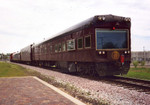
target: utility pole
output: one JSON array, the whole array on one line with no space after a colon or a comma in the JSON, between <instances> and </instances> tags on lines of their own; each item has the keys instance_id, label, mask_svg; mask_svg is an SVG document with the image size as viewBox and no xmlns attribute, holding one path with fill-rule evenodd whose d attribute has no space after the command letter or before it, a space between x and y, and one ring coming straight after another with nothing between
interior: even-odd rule
<instances>
[{"instance_id":1,"label":"utility pole","mask_svg":"<svg viewBox=\"0 0 150 105\"><path fill-rule=\"evenodd\" d=\"M145 62L145 46L143 46L143 58Z\"/></svg>"}]
</instances>

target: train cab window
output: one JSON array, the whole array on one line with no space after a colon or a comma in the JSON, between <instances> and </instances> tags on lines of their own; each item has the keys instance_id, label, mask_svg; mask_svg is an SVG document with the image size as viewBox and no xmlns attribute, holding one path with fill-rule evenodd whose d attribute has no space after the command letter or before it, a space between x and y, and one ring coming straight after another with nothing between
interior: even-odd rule
<instances>
[{"instance_id":1,"label":"train cab window","mask_svg":"<svg viewBox=\"0 0 150 105\"><path fill-rule=\"evenodd\" d=\"M64 41L62 44L62 51L66 51L66 46Z\"/></svg>"},{"instance_id":2,"label":"train cab window","mask_svg":"<svg viewBox=\"0 0 150 105\"><path fill-rule=\"evenodd\" d=\"M91 36L89 35L90 36L86 36L85 39L85 48L90 48L91 46Z\"/></svg>"},{"instance_id":3,"label":"train cab window","mask_svg":"<svg viewBox=\"0 0 150 105\"><path fill-rule=\"evenodd\" d=\"M59 43L58 46L58 52L61 52L61 43Z\"/></svg>"},{"instance_id":4,"label":"train cab window","mask_svg":"<svg viewBox=\"0 0 150 105\"><path fill-rule=\"evenodd\" d=\"M128 47L128 31L126 30L101 30L97 29L96 32L96 44L98 45L96 45L98 50L101 49L127 49Z\"/></svg>"},{"instance_id":5,"label":"train cab window","mask_svg":"<svg viewBox=\"0 0 150 105\"><path fill-rule=\"evenodd\" d=\"M79 38L77 42L78 48L78 49L82 49L83 47L83 38Z\"/></svg>"},{"instance_id":6,"label":"train cab window","mask_svg":"<svg viewBox=\"0 0 150 105\"><path fill-rule=\"evenodd\" d=\"M56 43L55 48L55 52L58 52L58 45Z\"/></svg>"},{"instance_id":7,"label":"train cab window","mask_svg":"<svg viewBox=\"0 0 150 105\"><path fill-rule=\"evenodd\" d=\"M71 39L73 40L68 40L67 43L67 51L75 50L75 39Z\"/></svg>"}]
</instances>

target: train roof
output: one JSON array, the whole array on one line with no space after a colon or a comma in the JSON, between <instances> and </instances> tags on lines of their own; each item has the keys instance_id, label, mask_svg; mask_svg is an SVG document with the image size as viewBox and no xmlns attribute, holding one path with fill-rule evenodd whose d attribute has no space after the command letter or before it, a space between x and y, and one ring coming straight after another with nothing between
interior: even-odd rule
<instances>
[{"instance_id":1,"label":"train roof","mask_svg":"<svg viewBox=\"0 0 150 105\"><path fill-rule=\"evenodd\" d=\"M37 46L52 40L62 37L69 34L70 33L71 33L80 29L82 29L86 27L88 27L93 24L97 22L96 21L100 18L99 17L103 18L101 19L105 18L105 21L110 21L108 22L115 21L119 21L127 19L126 18L126 17L111 15L112 14L108 15L97 15L92 17L77 24L61 32L54 35L54 37L48 38L48 39L41 42L33 46ZM130 19L129 17L128 19Z\"/></svg>"},{"instance_id":2,"label":"train roof","mask_svg":"<svg viewBox=\"0 0 150 105\"><path fill-rule=\"evenodd\" d=\"M21 49L20 52L27 52L25 51L32 52L30 51L33 44L31 44Z\"/></svg>"}]
</instances>

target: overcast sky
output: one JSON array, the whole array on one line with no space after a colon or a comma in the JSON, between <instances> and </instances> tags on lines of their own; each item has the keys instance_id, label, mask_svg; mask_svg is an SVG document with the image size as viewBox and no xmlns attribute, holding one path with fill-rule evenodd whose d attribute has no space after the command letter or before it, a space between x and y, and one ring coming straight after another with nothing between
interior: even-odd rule
<instances>
[{"instance_id":1,"label":"overcast sky","mask_svg":"<svg viewBox=\"0 0 150 105\"><path fill-rule=\"evenodd\" d=\"M150 51L150 1L148 0L0 0L0 53L9 53L13 52L20 51L20 49L25 47L32 43L36 43L53 36L54 35L69 27L95 15L111 14L120 16L129 17L131 18L132 24L131 30L132 38L132 51L143 51L143 46L146 51Z\"/></svg>"}]
</instances>

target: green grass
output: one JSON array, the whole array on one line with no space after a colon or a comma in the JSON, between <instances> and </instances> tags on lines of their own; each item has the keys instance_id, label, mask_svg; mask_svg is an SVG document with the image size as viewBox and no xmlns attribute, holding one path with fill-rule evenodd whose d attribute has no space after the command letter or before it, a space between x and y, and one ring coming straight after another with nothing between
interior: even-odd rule
<instances>
[{"instance_id":1,"label":"green grass","mask_svg":"<svg viewBox=\"0 0 150 105\"><path fill-rule=\"evenodd\" d=\"M8 77L21 76L26 76L29 74L26 73L26 69L22 67L17 65L4 62L0 62L0 77Z\"/></svg>"},{"instance_id":2,"label":"green grass","mask_svg":"<svg viewBox=\"0 0 150 105\"><path fill-rule=\"evenodd\" d=\"M127 75L123 75L126 77L129 77L141 79L150 80L150 68L130 68L130 69Z\"/></svg>"}]
</instances>

